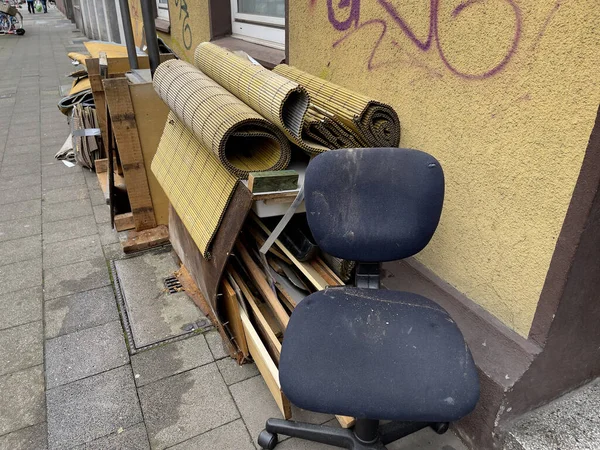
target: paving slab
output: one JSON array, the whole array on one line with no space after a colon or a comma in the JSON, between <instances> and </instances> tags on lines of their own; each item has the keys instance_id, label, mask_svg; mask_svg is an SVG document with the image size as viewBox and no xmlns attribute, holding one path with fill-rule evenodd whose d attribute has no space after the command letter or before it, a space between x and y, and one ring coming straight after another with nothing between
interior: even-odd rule
<instances>
[{"instance_id":1,"label":"paving slab","mask_svg":"<svg viewBox=\"0 0 600 450\"><path fill-rule=\"evenodd\" d=\"M135 381L137 386L143 386L152 382L213 362L213 358L211 353L202 334L198 334L183 340L174 342L141 352L132 356L131 360Z\"/></svg>"},{"instance_id":2,"label":"paving slab","mask_svg":"<svg viewBox=\"0 0 600 450\"><path fill-rule=\"evenodd\" d=\"M42 217L44 223L62 220L72 219L93 214L93 211L89 199L85 199L83 200L72 200L62 203L53 203L48 204L44 203L42 209Z\"/></svg>"},{"instance_id":3,"label":"paving slab","mask_svg":"<svg viewBox=\"0 0 600 450\"><path fill-rule=\"evenodd\" d=\"M240 365L232 358L224 358L217 361L217 365L227 385L231 385L259 375L259 371L254 363L251 363Z\"/></svg>"},{"instance_id":4,"label":"paving slab","mask_svg":"<svg viewBox=\"0 0 600 450\"><path fill-rule=\"evenodd\" d=\"M254 445L242 420L238 419L234 421L224 425L171 447L171 450L201 450L205 449L234 450L257 450Z\"/></svg>"},{"instance_id":5,"label":"paving slab","mask_svg":"<svg viewBox=\"0 0 600 450\"><path fill-rule=\"evenodd\" d=\"M33 259L38 259L42 257L41 248L41 236L37 235L8 241L0 242L0 266L21 262Z\"/></svg>"},{"instance_id":6,"label":"paving slab","mask_svg":"<svg viewBox=\"0 0 600 450\"><path fill-rule=\"evenodd\" d=\"M0 222L0 242L16 239L29 236L33 236L41 234L41 216L37 215L35 216L27 217L12 221L4 222ZM2 207L0 204L0 210Z\"/></svg>"},{"instance_id":7,"label":"paving slab","mask_svg":"<svg viewBox=\"0 0 600 450\"><path fill-rule=\"evenodd\" d=\"M96 235L97 231L95 220L93 215L88 215L69 219L52 222L47 222L42 225L43 237L44 245L56 242L65 241L85 236Z\"/></svg>"},{"instance_id":8,"label":"paving slab","mask_svg":"<svg viewBox=\"0 0 600 450\"><path fill-rule=\"evenodd\" d=\"M73 448L73 450L105 450L109 449L130 450L150 450L150 447L144 423L140 423L129 428L117 432L82 445Z\"/></svg>"},{"instance_id":9,"label":"paving slab","mask_svg":"<svg viewBox=\"0 0 600 450\"><path fill-rule=\"evenodd\" d=\"M98 258L94 259L45 270L44 273L45 300L73 294L105 286L110 285L110 280L106 263L105 258ZM0 266L0 274L2 269Z\"/></svg>"},{"instance_id":10,"label":"paving slab","mask_svg":"<svg viewBox=\"0 0 600 450\"><path fill-rule=\"evenodd\" d=\"M73 200L84 200L89 198L88 188L84 185L77 185L75 186L70 186L56 189L48 190L44 189L42 192L42 200L46 203L64 203Z\"/></svg>"},{"instance_id":11,"label":"paving slab","mask_svg":"<svg viewBox=\"0 0 600 450\"><path fill-rule=\"evenodd\" d=\"M113 229L111 223L102 223L97 225L98 231L102 245L116 244L120 243L119 235L117 231Z\"/></svg>"},{"instance_id":12,"label":"paving slab","mask_svg":"<svg viewBox=\"0 0 600 450\"><path fill-rule=\"evenodd\" d=\"M517 421L507 430L503 450L596 450L600 448L600 378L566 395L543 407L533 411Z\"/></svg>"},{"instance_id":13,"label":"paving slab","mask_svg":"<svg viewBox=\"0 0 600 450\"><path fill-rule=\"evenodd\" d=\"M41 181L41 177L37 174L28 174L24 175L19 175L3 177L0 180L0 190L15 189L29 186L34 185L39 185Z\"/></svg>"},{"instance_id":14,"label":"paving slab","mask_svg":"<svg viewBox=\"0 0 600 450\"><path fill-rule=\"evenodd\" d=\"M81 166L68 167L62 162L57 160L55 164L50 164L42 166L42 177L44 178L57 176L64 175L71 175L82 172ZM64 143L68 135L64 135L62 131L62 135L58 138ZM42 139L46 143L50 141L49 137L44 137L43 135Z\"/></svg>"},{"instance_id":15,"label":"paving slab","mask_svg":"<svg viewBox=\"0 0 600 450\"><path fill-rule=\"evenodd\" d=\"M47 428L45 423L36 425L19 430L0 437L0 449L13 450L47 450Z\"/></svg>"},{"instance_id":16,"label":"paving slab","mask_svg":"<svg viewBox=\"0 0 600 450\"><path fill-rule=\"evenodd\" d=\"M113 290L111 286L107 286L102 288L90 290L76 294L47 301L45 305L45 332L46 338L52 338L84 329L90 328L110 322L119 320L119 317Z\"/></svg>"},{"instance_id":17,"label":"paving slab","mask_svg":"<svg viewBox=\"0 0 600 450\"><path fill-rule=\"evenodd\" d=\"M142 416L134 384L130 366L126 365L109 371L49 390L46 396L48 415L48 443L50 449L63 449L80 445L117 432L120 428L126 429L142 421Z\"/></svg>"},{"instance_id":18,"label":"paving slab","mask_svg":"<svg viewBox=\"0 0 600 450\"><path fill-rule=\"evenodd\" d=\"M140 399L150 442L152 449L163 449L184 441L192 437L239 418L239 414L216 365L212 363L147 385L137 389Z\"/></svg>"},{"instance_id":19,"label":"paving slab","mask_svg":"<svg viewBox=\"0 0 600 450\"><path fill-rule=\"evenodd\" d=\"M34 321L42 321L42 307L43 295L41 286L32 288L8 293L0 294L0 330L20 325Z\"/></svg>"},{"instance_id":20,"label":"paving slab","mask_svg":"<svg viewBox=\"0 0 600 450\"><path fill-rule=\"evenodd\" d=\"M108 205L97 205L93 207L93 209L97 224L101 224L106 223L110 223L110 211Z\"/></svg>"},{"instance_id":21,"label":"paving slab","mask_svg":"<svg viewBox=\"0 0 600 450\"><path fill-rule=\"evenodd\" d=\"M106 205L106 200L104 196L104 194L100 188L92 188L88 186L88 190L91 202L93 206Z\"/></svg>"},{"instance_id":22,"label":"paving slab","mask_svg":"<svg viewBox=\"0 0 600 450\"><path fill-rule=\"evenodd\" d=\"M257 439L259 434L264 428L267 419L272 418L283 418L281 413L262 377L257 376L232 385L229 388L239 410L253 440ZM292 419L297 421L318 424L322 424L333 419L335 416L303 410L292 405ZM288 439L282 436L280 440Z\"/></svg>"},{"instance_id":23,"label":"paving slab","mask_svg":"<svg viewBox=\"0 0 600 450\"><path fill-rule=\"evenodd\" d=\"M0 332L0 375L2 375L31 367L43 363L43 329L41 321L37 321L2 330Z\"/></svg>"},{"instance_id":24,"label":"paving slab","mask_svg":"<svg viewBox=\"0 0 600 450\"><path fill-rule=\"evenodd\" d=\"M125 258L127 255L123 252L122 245L118 243L113 244L103 245L103 249L106 260L116 260Z\"/></svg>"},{"instance_id":25,"label":"paving slab","mask_svg":"<svg viewBox=\"0 0 600 450\"><path fill-rule=\"evenodd\" d=\"M204 335L211 351L215 360L226 358L231 356L227 352L225 346L221 337L219 333L215 330L205 333Z\"/></svg>"},{"instance_id":26,"label":"paving slab","mask_svg":"<svg viewBox=\"0 0 600 450\"><path fill-rule=\"evenodd\" d=\"M37 198L32 200L24 201L10 204L10 206L4 206L8 204L3 204L0 210L0 222L13 221L28 217L37 216L41 215L41 201Z\"/></svg>"},{"instance_id":27,"label":"paving slab","mask_svg":"<svg viewBox=\"0 0 600 450\"><path fill-rule=\"evenodd\" d=\"M167 339L183 335L193 330L189 328L197 323L202 322L208 326L208 320L187 295L183 292L168 294L164 286L164 279L179 269L169 251L160 250L143 253L137 256L114 261L127 312L135 345L138 349Z\"/></svg>"},{"instance_id":28,"label":"paving slab","mask_svg":"<svg viewBox=\"0 0 600 450\"><path fill-rule=\"evenodd\" d=\"M45 357L46 361L46 381L49 389L62 385L121 366L130 362L120 322L117 320L103 325L78 331L47 340Z\"/></svg>"},{"instance_id":29,"label":"paving slab","mask_svg":"<svg viewBox=\"0 0 600 450\"><path fill-rule=\"evenodd\" d=\"M44 395L44 389L43 368L42 365L6 375L0 377L0 411L4 412L0 415L0 436L23 428L42 423L46 420L46 411ZM4 413L9 411L9 414Z\"/></svg>"},{"instance_id":30,"label":"paving slab","mask_svg":"<svg viewBox=\"0 0 600 450\"><path fill-rule=\"evenodd\" d=\"M3 167L0 171L0 178L5 178L14 176L19 175L29 175L34 174L41 177L41 170L38 164L30 164L24 163L22 164L15 164L17 165Z\"/></svg>"},{"instance_id":31,"label":"paving slab","mask_svg":"<svg viewBox=\"0 0 600 450\"><path fill-rule=\"evenodd\" d=\"M65 175L55 176L42 177L42 190L48 190L57 189L67 187L81 185L85 184L85 180L81 171L79 171L74 173Z\"/></svg>"},{"instance_id":32,"label":"paving slab","mask_svg":"<svg viewBox=\"0 0 600 450\"><path fill-rule=\"evenodd\" d=\"M41 157L39 152L34 153L29 153L17 155L5 154L2 159L2 167L5 168L23 165L24 164L29 164L34 167L38 167L41 161Z\"/></svg>"},{"instance_id":33,"label":"paving slab","mask_svg":"<svg viewBox=\"0 0 600 450\"><path fill-rule=\"evenodd\" d=\"M43 261L43 266L45 269L97 258L103 257L103 252L98 234L88 236L80 237L58 242L44 244L43 252L44 256Z\"/></svg>"},{"instance_id":34,"label":"paving slab","mask_svg":"<svg viewBox=\"0 0 600 450\"><path fill-rule=\"evenodd\" d=\"M443 435L439 435L430 428L426 428L387 445L388 450L467 450L467 449L460 439L451 431L449 431Z\"/></svg>"}]
</instances>

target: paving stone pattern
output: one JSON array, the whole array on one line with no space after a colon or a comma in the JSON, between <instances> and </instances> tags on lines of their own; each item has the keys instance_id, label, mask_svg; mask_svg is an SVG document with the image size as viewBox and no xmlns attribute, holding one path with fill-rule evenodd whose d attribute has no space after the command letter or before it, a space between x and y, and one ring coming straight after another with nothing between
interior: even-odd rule
<instances>
[{"instance_id":1,"label":"paving stone pattern","mask_svg":"<svg viewBox=\"0 0 600 450\"><path fill-rule=\"evenodd\" d=\"M247 450L256 448L256 438L268 417L282 417L255 365L238 366L227 355L217 332L198 334L129 356L107 265L108 259L123 258L118 234L110 228L108 211L95 174L77 167L69 168L53 158L70 132L65 117L58 111L59 87L71 82L64 76L74 70L66 56L67 48L81 50L81 35L54 7L45 15L25 16L26 35L0 37L0 277L0 450L83 449L176 449ZM412 441L415 449L459 450L459 446L445 446L427 435ZM331 416L294 409L297 419L337 426ZM324 449L323 445L288 438L281 445L281 450Z\"/></svg>"}]
</instances>

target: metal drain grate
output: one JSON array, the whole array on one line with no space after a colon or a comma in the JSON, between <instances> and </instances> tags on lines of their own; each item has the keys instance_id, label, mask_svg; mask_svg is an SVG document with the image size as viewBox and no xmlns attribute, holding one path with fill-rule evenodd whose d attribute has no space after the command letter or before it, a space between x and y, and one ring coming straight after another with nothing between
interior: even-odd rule
<instances>
[{"instance_id":1,"label":"metal drain grate","mask_svg":"<svg viewBox=\"0 0 600 450\"><path fill-rule=\"evenodd\" d=\"M169 276L164 279L164 285L166 289L169 294L173 294L179 292L184 291L184 290L181 284L177 278L173 275Z\"/></svg>"}]
</instances>

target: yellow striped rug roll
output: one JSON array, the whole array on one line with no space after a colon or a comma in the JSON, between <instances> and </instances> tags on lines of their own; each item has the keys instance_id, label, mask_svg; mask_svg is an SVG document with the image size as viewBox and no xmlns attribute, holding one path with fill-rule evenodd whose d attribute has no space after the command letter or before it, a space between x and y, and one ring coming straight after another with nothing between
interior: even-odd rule
<instances>
[{"instance_id":1,"label":"yellow striped rug roll","mask_svg":"<svg viewBox=\"0 0 600 450\"><path fill-rule=\"evenodd\" d=\"M212 242L236 187L239 182L236 176L226 170L212 151L203 145L197 138L179 119L171 110L168 117L157 151L152 161L151 169L172 205L205 258L210 258L210 246Z\"/></svg>"},{"instance_id":2,"label":"yellow striped rug roll","mask_svg":"<svg viewBox=\"0 0 600 450\"><path fill-rule=\"evenodd\" d=\"M326 119L331 120L353 131L360 136L367 146L380 147L398 147L400 140L400 122L397 114L391 106L374 100L338 85L309 74L294 67L283 64L279 64L273 71L303 86L308 92L317 115L321 115L322 125L327 126ZM310 126L314 120L307 120L306 126Z\"/></svg>"},{"instance_id":3,"label":"yellow striped rug roll","mask_svg":"<svg viewBox=\"0 0 600 450\"><path fill-rule=\"evenodd\" d=\"M305 89L297 83L286 78L212 43L204 42L196 48L195 53L194 64L204 73L242 101L280 128L292 142L311 154L317 154L332 148L329 143L322 144L313 139L308 135L303 136L304 126L304 120L310 101L309 97Z\"/></svg>"},{"instance_id":4,"label":"yellow striped rug roll","mask_svg":"<svg viewBox=\"0 0 600 450\"><path fill-rule=\"evenodd\" d=\"M249 173L255 171L281 170L288 166L291 155L289 143L284 134L274 125L191 64L178 60L169 60L160 64L155 73L153 84L157 93L179 119L197 138L204 147L210 149L230 172L241 178L247 178Z\"/></svg>"}]
</instances>

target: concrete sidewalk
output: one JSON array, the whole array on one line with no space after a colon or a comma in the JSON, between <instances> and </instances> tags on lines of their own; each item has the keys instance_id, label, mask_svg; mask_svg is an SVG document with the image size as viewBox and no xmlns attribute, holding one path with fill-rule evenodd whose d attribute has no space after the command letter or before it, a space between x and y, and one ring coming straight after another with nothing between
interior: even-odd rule
<instances>
[{"instance_id":1,"label":"concrete sidewalk","mask_svg":"<svg viewBox=\"0 0 600 450\"><path fill-rule=\"evenodd\" d=\"M130 356L125 342L106 260L122 258L118 235L111 229L109 213L94 173L77 168L68 168L53 158L69 133L65 117L58 110L59 86L70 83L65 75L74 70L65 53L79 48L82 36L55 8L47 14L25 15L25 36L0 36L0 269L0 449L200 449L254 450L256 438L267 418L281 416L254 364L240 367L227 357L216 332L197 335ZM394 449L460 450L465 447L450 433L441 437L427 430L388 447ZM282 450L331 448L290 438L277 447ZM295 418L316 423L337 422L330 416L295 410Z\"/></svg>"}]
</instances>

